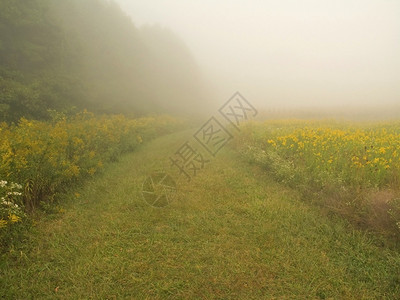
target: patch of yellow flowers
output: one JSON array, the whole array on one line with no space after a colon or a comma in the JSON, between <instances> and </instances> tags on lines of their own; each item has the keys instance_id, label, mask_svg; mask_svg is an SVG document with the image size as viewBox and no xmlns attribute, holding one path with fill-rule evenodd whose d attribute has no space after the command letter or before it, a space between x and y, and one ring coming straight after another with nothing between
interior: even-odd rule
<instances>
[{"instance_id":1,"label":"patch of yellow flowers","mask_svg":"<svg viewBox=\"0 0 400 300\"><path fill-rule=\"evenodd\" d=\"M400 195L400 122L374 123L355 123L327 121L287 120L286 121L248 122L235 137L236 148L249 160L262 166L277 180L291 186L308 195L316 194L322 201L326 200L331 207L337 205L334 211L340 211L351 214L355 218L360 218L373 227L377 218L381 217L369 213L375 209L376 201L385 201L389 208L387 212L393 222L388 231L395 229L398 235L400 228L400 198L396 195ZM368 198L368 194L372 195L379 190L391 190L390 199L382 198ZM342 204L350 207L348 213ZM330 202L334 194L335 203ZM341 199L346 202L341 203Z\"/></svg>"},{"instance_id":2,"label":"patch of yellow flowers","mask_svg":"<svg viewBox=\"0 0 400 300\"><path fill-rule=\"evenodd\" d=\"M143 142L163 133L170 131L175 127L180 126L181 122L168 116L150 117L135 119L129 119L121 115L109 116L96 116L85 111L69 118L64 117L56 121L50 122L34 121L23 119L16 125L8 125L0 122L0 178L12 181L23 183L25 191L25 198L26 204L31 206L47 197L51 196L64 186L81 178L93 175L102 169L104 162L115 160L122 153L134 150ZM11 217L8 222L16 222L15 218ZM5 219L1 221L0 226L4 226Z\"/></svg>"},{"instance_id":3,"label":"patch of yellow flowers","mask_svg":"<svg viewBox=\"0 0 400 300\"><path fill-rule=\"evenodd\" d=\"M352 124L322 123L306 121L302 122L296 121L295 125L291 125L286 122L280 128L276 122L272 125L268 123L264 124L268 129L268 136L264 137L266 142L265 147L274 149L283 157L290 159L297 165L306 168L310 172L320 173L322 171L339 176L350 184L365 185L379 187L386 185L395 185L399 183L400 167L400 123L361 125Z\"/></svg>"},{"instance_id":4,"label":"patch of yellow flowers","mask_svg":"<svg viewBox=\"0 0 400 300\"><path fill-rule=\"evenodd\" d=\"M10 214L8 217L8 221L3 219L0 219L0 229L6 227L9 222L11 224L21 222L21 218L18 216L14 214Z\"/></svg>"}]
</instances>

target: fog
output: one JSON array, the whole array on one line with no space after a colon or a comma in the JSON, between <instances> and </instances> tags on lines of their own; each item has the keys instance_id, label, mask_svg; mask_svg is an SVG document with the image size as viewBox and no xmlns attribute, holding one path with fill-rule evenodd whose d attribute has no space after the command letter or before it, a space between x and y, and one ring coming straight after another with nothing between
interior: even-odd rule
<instances>
[{"instance_id":1,"label":"fog","mask_svg":"<svg viewBox=\"0 0 400 300\"><path fill-rule=\"evenodd\" d=\"M320 1L316 0L296 1L292 0L274 1L251 0L245 1L212 0L195 1L173 0L115 0L131 18L134 24L139 27L148 24L158 24L172 30L184 41L191 51L213 91L213 101L221 103L234 92L238 90L256 105L261 108L279 107L283 108L332 107L361 108L379 106L392 107L400 102L400 1L372 0L357 1L352 0Z\"/></svg>"}]
</instances>

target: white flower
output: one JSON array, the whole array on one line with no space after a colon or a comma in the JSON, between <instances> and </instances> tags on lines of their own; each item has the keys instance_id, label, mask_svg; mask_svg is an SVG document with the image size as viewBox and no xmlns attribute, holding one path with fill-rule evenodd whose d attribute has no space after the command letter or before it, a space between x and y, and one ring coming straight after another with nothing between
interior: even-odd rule
<instances>
[{"instance_id":1,"label":"white flower","mask_svg":"<svg viewBox=\"0 0 400 300\"><path fill-rule=\"evenodd\" d=\"M21 185L17 183L11 183L11 189L15 188L20 189L22 189L22 185Z\"/></svg>"},{"instance_id":2,"label":"white flower","mask_svg":"<svg viewBox=\"0 0 400 300\"><path fill-rule=\"evenodd\" d=\"M4 188L8 183L9 182L5 181L1 180L0 183L0 187Z\"/></svg>"},{"instance_id":3,"label":"white flower","mask_svg":"<svg viewBox=\"0 0 400 300\"><path fill-rule=\"evenodd\" d=\"M17 192L8 192L7 195L21 196L22 194L23 193Z\"/></svg>"}]
</instances>

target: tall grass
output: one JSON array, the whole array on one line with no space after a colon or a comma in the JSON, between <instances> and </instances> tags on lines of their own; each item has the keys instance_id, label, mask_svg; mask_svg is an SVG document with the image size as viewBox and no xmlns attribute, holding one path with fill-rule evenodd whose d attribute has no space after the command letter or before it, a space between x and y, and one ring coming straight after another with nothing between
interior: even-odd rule
<instances>
[{"instance_id":1,"label":"tall grass","mask_svg":"<svg viewBox=\"0 0 400 300\"><path fill-rule=\"evenodd\" d=\"M18 183L24 186L24 203L28 208L32 208L42 200L50 200L56 193L72 183L92 175L101 170L105 162L117 160L119 155L125 152L132 151L145 141L172 130L179 122L169 117L151 117L136 119L128 119L122 115L97 117L87 112L82 112L71 118L66 118L53 122L32 121L23 119L16 125L0 124L0 179Z\"/></svg>"}]
</instances>

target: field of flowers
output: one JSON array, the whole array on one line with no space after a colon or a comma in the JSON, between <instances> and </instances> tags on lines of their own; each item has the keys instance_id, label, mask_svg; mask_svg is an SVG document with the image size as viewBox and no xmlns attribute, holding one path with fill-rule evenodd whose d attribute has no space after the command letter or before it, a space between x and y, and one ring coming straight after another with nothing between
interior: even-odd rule
<instances>
[{"instance_id":1,"label":"field of flowers","mask_svg":"<svg viewBox=\"0 0 400 300\"><path fill-rule=\"evenodd\" d=\"M22 222L26 212L43 203L50 203L56 195L75 183L100 171L104 163L117 160L122 153L135 150L142 143L157 136L170 132L183 124L179 121L166 116L129 119L123 116L107 116L97 117L87 112L83 112L69 118L61 117L52 122L32 121L23 119L16 125L0 124L0 231L4 231Z\"/></svg>"},{"instance_id":2,"label":"field of flowers","mask_svg":"<svg viewBox=\"0 0 400 300\"><path fill-rule=\"evenodd\" d=\"M237 145L250 160L263 165L267 169L279 180L307 193L344 195L344 204L364 213L372 213L365 202L369 195L385 191L392 196L383 200L381 207L386 207L387 214L394 222L394 227L400 228L399 200L395 197L400 189L400 123L396 122L379 124L336 122L306 121L292 120L290 121L269 121L262 123L250 123L241 132L240 136L236 139Z\"/></svg>"}]
</instances>

